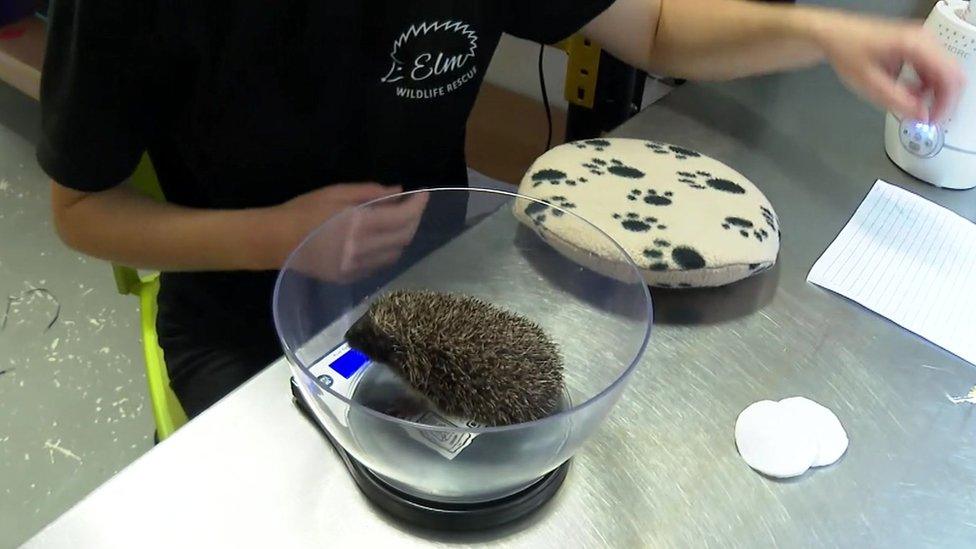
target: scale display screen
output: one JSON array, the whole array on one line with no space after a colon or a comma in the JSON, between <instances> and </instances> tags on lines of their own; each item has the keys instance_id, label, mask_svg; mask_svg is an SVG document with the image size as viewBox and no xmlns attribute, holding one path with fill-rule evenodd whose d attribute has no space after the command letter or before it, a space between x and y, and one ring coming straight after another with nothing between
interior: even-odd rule
<instances>
[{"instance_id":1,"label":"scale display screen","mask_svg":"<svg viewBox=\"0 0 976 549\"><path fill-rule=\"evenodd\" d=\"M371 360L367 356L353 349L347 349L344 353L329 364L329 367L344 378L348 379L357 372Z\"/></svg>"}]
</instances>

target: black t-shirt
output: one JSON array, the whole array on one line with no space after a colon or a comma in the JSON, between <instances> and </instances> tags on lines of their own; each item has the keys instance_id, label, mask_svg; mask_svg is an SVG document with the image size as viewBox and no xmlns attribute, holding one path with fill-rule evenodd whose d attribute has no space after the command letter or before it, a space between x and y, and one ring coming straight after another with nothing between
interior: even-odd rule
<instances>
[{"instance_id":1,"label":"black t-shirt","mask_svg":"<svg viewBox=\"0 0 976 549\"><path fill-rule=\"evenodd\" d=\"M211 2L146 0L121 4L76 0L53 2L42 86L43 138L38 148L39 164L61 185L84 191L100 191L120 184L133 170L143 152L148 150L168 202L194 207L239 208L273 205L332 182L375 181L411 188L466 184L464 149L465 122L501 33L551 43L572 34L610 5L611 0L380 0L333 2L309 0ZM208 316L215 308L244 307L269 311L271 274L196 273L164 277L162 302L194 302L195 315ZM161 315L174 306L161 303Z\"/></svg>"}]
</instances>

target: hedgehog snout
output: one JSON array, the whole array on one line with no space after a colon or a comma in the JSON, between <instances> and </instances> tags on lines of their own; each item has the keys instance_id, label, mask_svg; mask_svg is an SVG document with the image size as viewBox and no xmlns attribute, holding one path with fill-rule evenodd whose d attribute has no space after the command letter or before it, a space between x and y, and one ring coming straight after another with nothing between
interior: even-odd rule
<instances>
[{"instance_id":1,"label":"hedgehog snout","mask_svg":"<svg viewBox=\"0 0 976 549\"><path fill-rule=\"evenodd\" d=\"M369 313L361 317L346 331L345 338L351 347L367 355L372 360L389 364L394 348L394 341L386 334L379 330Z\"/></svg>"}]
</instances>

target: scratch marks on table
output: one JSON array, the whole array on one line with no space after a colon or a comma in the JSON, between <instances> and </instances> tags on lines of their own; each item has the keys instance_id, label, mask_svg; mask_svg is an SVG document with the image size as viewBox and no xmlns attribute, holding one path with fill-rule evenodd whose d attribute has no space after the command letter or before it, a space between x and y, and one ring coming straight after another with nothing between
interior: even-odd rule
<instances>
[{"instance_id":1,"label":"scratch marks on table","mask_svg":"<svg viewBox=\"0 0 976 549\"><path fill-rule=\"evenodd\" d=\"M828 376L822 379L833 391L836 398L843 402L844 406L852 410L856 409L855 405L852 402L847 396L846 392L841 390Z\"/></svg>"},{"instance_id":2,"label":"scratch marks on table","mask_svg":"<svg viewBox=\"0 0 976 549\"><path fill-rule=\"evenodd\" d=\"M763 311L759 311L759 315L766 319L767 320L771 323L778 329L782 329L782 326L771 317L765 312Z\"/></svg>"},{"instance_id":3,"label":"scratch marks on table","mask_svg":"<svg viewBox=\"0 0 976 549\"><path fill-rule=\"evenodd\" d=\"M948 400L954 404L960 404L967 403L972 405L976 405L976 385L964 396L960 397L954 397L947 394L945 395Z\"/></svg>"},{"instance_id":4,"label":"scratch marks on table","mask_svg":"<svg viewBox=\"0 0 976 549\"><path fill-rule=\"evenodd\" d=\"M84 463L81 457L70 450L61 446L61 438L53 442L49 439L44 442L44 448L49 451L51 462L54 463L54 456L55 452L76 461L80 464Z\"/></svg>"}]
</instances>

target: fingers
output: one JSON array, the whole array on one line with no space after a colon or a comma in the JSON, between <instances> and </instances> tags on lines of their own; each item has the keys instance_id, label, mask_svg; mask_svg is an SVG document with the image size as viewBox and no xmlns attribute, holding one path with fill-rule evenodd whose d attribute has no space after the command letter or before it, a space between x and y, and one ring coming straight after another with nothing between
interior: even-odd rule
<instances>
[{"instance_id":1,"label":"fingers","mask_svg":"<svg viewBox=\"0 0 976 549\"><path fill-rule=\"evenodd\" d=\"M936 40L919 29L902 46L902 58L917 72L922 87L932 99L928 115L933 121L941 121L953 110L964 85L963 73L956 60L945 53Z\"/></svg>"},{"instance_id":2,"label":"fingers","mask_svg":"<svg viewBox=\"0 0 976 549\"><path fill-rule=\"evenodd\" d=\"M872 66L865 69L861 76L862 80L861 88L867 99L890 110L902 118L928 120L928 109L923 98L913 93L909 86L897 81L895 76L876 66Z\"/></svg>"},{"instance_id":3,"label":"fingers","mask_svg":"<svg viewBox=\"0 0 976 549\"><path fill-rule=\"evenodd\" d=\"M396 248L374 253L352 257L344 256L340 262L338 272L332 277L332 281L343 284L354 282L372 274L381 269L396 263L402 254L402 248Z\"/></svg>"},{"instance_id":4,"label":"fingers","mask_svg":"<svg viewBox=\"0 0 976 549\"><path fill-rule=\"evenodd\" d=\"M328 190L338 199L349 205L356 205L403 192L401 186L387 186L376 183L353 183L351 184L335 184L322 190Z\"/></svg>"},{"instance_id":5,"label":"fingers","mask_svg":"<svg viewBox=\"0 0 976 549\"><path fill-rule=\"evenodd\" d=\"M429 197L429 193L423 192L408 195L402 201L391 203L383 202L364 210L365 222L365 228L381 231L397 229L419 221L427 205Z\"/></svg>"},{"instance_id":6,"label":"fingers","mask_svg":"<svg viewBox=\"0 0 976 549\"><path fill-rule=\"evenodd\" d=\"M383 201L368 207L350 211L349 225L346 240L349 253L366 255L383 251L389 248L400 249L411 241L428 202L428 193L415 193L397 201ZM367 193L360 193L353 196L362 197ZM382 196L389 196L395 193L387 193Z\"/></svg>"},{"instance_id":7,"label":"fingers","mask_svg":"<svg viewBox=\"0 0 976 549\"><path fill-rule=\"evenodd\" d=\"M395 263L401 256L405 247L412 242L428 202L428 193L414 193L399 199L384 201L362 208L350 208L337 216L332 230L335 236L322 243L323 249L319 257L332 266L329 273L323 273L327 279L340 283L346 283L363 278L377 270ZM333 185L333 198L340 197L351 204L386 197L396 193L399 189L370 184Z\"/></svg>"},{"instance_id":8,"label":"fingers","mask_svg":"<svg viewBox=\"0 0 976 549\"><path fill-rule=\"evenodd\" d=\"M416 224L405 225L397 229L378 232L372 232L361 236L355 240L352 251L357 257L385 251L391 249L401 249L410 244L416 231Z\"/></svg>"},{"instance_id":9,"label":"fingers","mask_svg":"<svg viewBox=\"0 0 976 549\"><path fill-rule=\"evenodd\" d=\"M351 230L349 240L351 253L358 257L384 252L392 249L399 250L410 244L415 234L428 200L426 193L408 196L403 202L388 205L382 204L357 212L358 221Z\"/></svg>"},{"instance_id":10,"label":"fingers","mask_svg":"<svg viewBox=\"0 0 976 549\"><path fill-rule=\"evenodd\" d=\"M391 249L380 253L372 254L357 261L356 266L359 273L370 274L381 268L387 267L395 263L400 257L402 253L402 249Z\"/></svg>"}]
</instances>

